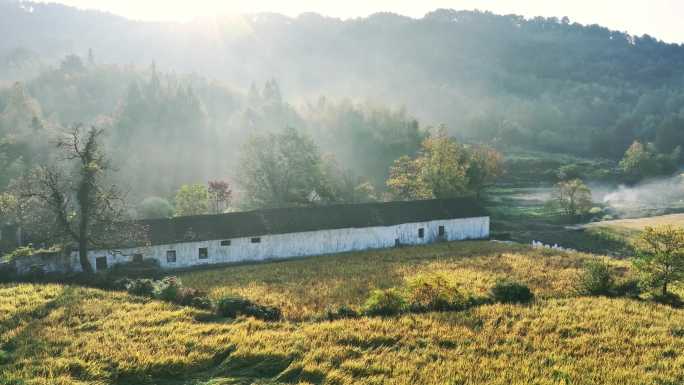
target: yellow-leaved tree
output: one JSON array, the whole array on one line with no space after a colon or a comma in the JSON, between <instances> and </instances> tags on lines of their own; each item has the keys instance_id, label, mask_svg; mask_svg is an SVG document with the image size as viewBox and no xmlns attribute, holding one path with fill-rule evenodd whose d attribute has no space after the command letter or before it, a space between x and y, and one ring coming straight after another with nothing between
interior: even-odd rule
<instances>
[{"instance_id":1,"label":"yellow-leaved tree","mask_svg":"<svg viewBox=\"0 0 684 385\"><path fill-rule=\"evenodd\" d=\"M407 200L458 197L468 195L474 195L479 198L483 190L494 182L502 173L502 157L497 151L485 146L466 147L448 136L445 129L441 128L424 140L419 153L415 158L404 156L396 160L390 170L390 175L386 182L393 199Z\"/></svg>"}]
</instances>

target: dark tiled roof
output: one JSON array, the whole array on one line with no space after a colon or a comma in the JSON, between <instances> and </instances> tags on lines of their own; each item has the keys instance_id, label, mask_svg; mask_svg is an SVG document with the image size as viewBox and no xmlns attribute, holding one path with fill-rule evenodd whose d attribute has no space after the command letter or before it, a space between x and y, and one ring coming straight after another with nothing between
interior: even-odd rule
<instances>
[{"instance_id":1,"label":"dark tiled roof","mask_svg":"<svg viewBox=\"0 0 684 385\"><path fill-rule=\"evenodd\" d=\"M197 241L225 239L332 229L369 227L376 226L389 226L398 224L436 220L488 216L486 212L476 200L462 198L461 199L426 200L420 201L333 205L305 208L293 208L271 209L213 215L188 216L169 219L157 219L140 221L147 229L151 244L164 244Z\"/></svg>"}]
</instances>

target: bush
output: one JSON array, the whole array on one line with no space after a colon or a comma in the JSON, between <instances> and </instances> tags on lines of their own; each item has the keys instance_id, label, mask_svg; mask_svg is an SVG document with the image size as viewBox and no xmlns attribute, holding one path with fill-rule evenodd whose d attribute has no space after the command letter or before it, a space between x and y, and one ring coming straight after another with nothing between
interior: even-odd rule
<instances>
[{"instance_id":1,"label":"bush","mask_svg":"<svg viewBox=\"0 0 684 385\"><path fill-rule=\"evenodd\" d=\"M534 297L534 296L528 286L520 283L508 281L498 281L492 288L490 294L495 301L503 303L526 303L531 301Z\"/></svg>"},{"instance_id":2,"label":"bush","mask_svg":"<svg viewBox=\"0 0 684 385\"><path fill-rule=\"evenodd\" d=\"M266 321L278 321L282 319L282 313L279 308L271 306L267 306L255 304L256 305L248 309L251 310L245 315L252 316L258 319Z\"/></svg>"},{"instance_id":3,"label":"bush","mask_svg":"<svg viewBox=\"0 0 684 385\"><path fill-rule=\"evenodd\" d=\"M148 278L158 280L164 277L165 273L161 267L158 260L149 258L151 259L144 259L138 262L131 262L115 264L104 273L114 280L120 278Z\"/></svg>"},{"instance_id":4,"label":"bush","mask_svg":"<svg viewBox=\"0 0 684 385\"><path fill-rule=\"evenodd\" d=\"M232 318L236 318L239 314L244 314L247 308L252 304L249 300L239 297L225 297L220 299L217 303L216 308L218 315L225 317Z\"/></svg>"},{"instance_id":5,"label":"bush","mask_svg":"<svg viewBox=\"0 0 684 385\"><path fill-rule=\"evenodd\" d=\"M197 289L191 288L183 287L178 291L175 303L185 306L190 306L202 309L210 309L212 306L211 300L207 296L206 292Z\"/></svg>"},{"instance_id":6,"label":"bush","mask_svg":"<svg viewBox=\"0 0 684 385\"><path fill-rule=\"evenodd\" d=\"M153 280L144 278L140 279L131 280L126 288L127 292L130 294L140 296L153 297L155 290L155 283Z\"/></svg>"},{"instance_id":7,"label":"bush","mask_svg":"<svg viewBox=\"0 0 684 385\"><path fill-rule=\"evenodd\" d=\"M17 272L15 267L14 264L8 263L7 263L0 261L0 282L9 282L13 280L17 277Z\"/></svg>"},{"instance_id":8,"label":"bush","mask_svg":"<svg viewBox=\"0 0 684 385\"><path fill-rule=\"evenodd\" d=\"M165 301L174 302L178 302L179 293L182 288L182 282L176 277L170 276L164 278L156 283L154 291L154 297Z\"/></svg>"},{"instance_id":9,"label":"bush","mask_svg":"<svg viewBox=\"0 0 684 385\"><path fill-rule=\"evenodd\" d=\"M585 264L583 272L579 278L578 285L578 292L584 295L601 296L608 296L613 293L614 283L613 274L609 265L603 261L590 261Z\"/></svg>"},{"instance_id":10,"label":"bush","mask_svg":"<svg viewBox=\"0 0 684 385\"><path fill-rule=\"evenodd\" d=\"M328 307L324 314L324 319L331 321L346 318L355 318L359 316L358 312L346 305L342 305L336 308Z\"/></svg>"},{"instance_id":11,"label":"bush","mask_svg":"<svg viewBox=\"0 0 684 385\"><path fill-rule=\"evenodd\" d=\"M600 207L592 207L589 211L588 213L595 216L603 213L603 209Z\"/></svg>"},{"instance_id":12,"label":"bush","mask_svg":"<svg viewBox=\"0 0 684 385\"><path fill-rule=\"evenodd\" d=\"M630 279L629 280L625 280L619 283L614 286L613 291L616 296L623 297L636 298L640 296L642 291L638 280Z\"/></svg>"},{"instance_id":13,"label":"bush","mask_svg":"<svg viewBox=\"0 0 684 385\"><path fill-rule=\"evenodd\" d=\"M269 306L259 305L247 299L239 297L224 297L217 302L216 307L217 314L224 317L235 318L241 315L248 316L267 321L277 321L282 319L282 314L279 308Z\"/></svg>"},{"instance_id":14,"label":"bush","mask_svg":"<svg viewBox=\"0 0 684 385\"><path fill-rule=\"evenodd\" d=\"M406 301L399 291L393 288L392 289L382 290L374 290L366 301L364 307L364 313L368 315L376 315L385 316L398 314L406 310L407 306Z\"/></svg>"},{"instance_id":15,"label":"bush","mask_svg":"<svg viewBox=\"0 0 684 385\"><path fill-rule=\"evenodd\" d=\"M666 294L656 294L652 296L652 300L657 303L670 306L674 308L680 308L684 307L684 303L678 295L671 292L667 292Z\"/></svg>"},{"instance_id":16,"label":"bush","mask_svg":"<svg viewBox=\"0 0 684 385\"><path fill-rule=\"evenodd\" d=\"M204 296L197 296L192 298L190 302L185 306L191 306L200 309L208 310L212 308L213 307L213 303L208 297Z\"/></svg>"},{"instance_id":17,"label":"bush","mask_svg":"<svg viewBox=\"0 0 684 385\"><path fill-rule=\"evenodd\" d=\"M128 291L128 287L132 284L133 280L128 278L122 278L116 280L112 282L111 287L114 290L119 290Z\"/></svg>"},{"instance_id":18,"label":"bush","mask_svg":"<svg viewBox=\"0 0 684 385\"><path fill-rule=\"evenodd\" d=\"M460 310L464 308L466 304L466 299L464 295L460 293L457 287L453 285L443 276L436 274L420 275L408 281L407 286L407 298L410 310L415 312L434 311Z\"/></svg>"}]
</instances>

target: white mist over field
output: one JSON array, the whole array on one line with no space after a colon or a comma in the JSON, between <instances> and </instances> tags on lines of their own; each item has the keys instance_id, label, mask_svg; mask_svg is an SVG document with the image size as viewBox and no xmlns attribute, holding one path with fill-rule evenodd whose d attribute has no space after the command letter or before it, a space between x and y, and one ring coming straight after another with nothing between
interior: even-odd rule
<instances>
[{"instance_id":1,"label":"white mist over field","mask_svg":"<svg viewBox=\"0 0 684 385\"><path fill-rule=\"evenodd\" d=\"M647 181L634 186L629 186L621 185L616 189L612 188L592 186L593 197L595 202L601 202L610 208L616 214L621 217L633 217L648 214L652 215L675 210L679 208L684 208L684 174L679 174L672 177Z\"/></svg>"}]
</instances>

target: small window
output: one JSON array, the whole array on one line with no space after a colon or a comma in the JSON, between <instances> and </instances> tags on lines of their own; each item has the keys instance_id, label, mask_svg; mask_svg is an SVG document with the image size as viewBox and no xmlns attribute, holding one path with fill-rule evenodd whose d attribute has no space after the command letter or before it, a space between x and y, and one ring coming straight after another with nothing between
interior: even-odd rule
<instances>
[{"instance_id":1,"label":"small window","mask_svg":"<svg viewBox=\"0 0 684 385\"><path fill-rule=\"evenodd\" d=\"M438 235L441 237L445 235L445 227L443 226L439 226L438 231Z\"/></svg>"},{"instance_id":2,"label":"small window","mask_svg":"<svg viewBox=\"0 0 684 385\"><path fill-rule=\"evenodd\" d=\"M420 238L424 238L424 228L419 228L418 231L418 237Z\"/></svg>"},{"instance_id":3,"label":"small window","mask_svg":"<svg viewBox=\"0 0 684 385\"><path fill-rule=\"evenodd\" d=\"M96 260L96 270L98 271L107 269L108 265L107 264L107 258L104 256L100 257L97 257Z\"/></svg>"},{"instance_id":4,"label":"small window","mask_svg":"<svg viewBox=\"0 0 684 385\"><path fill-rule=\"evenodd\" d=\"M199 259L208 259L209 255L208 254L208 248L199 248L199 253L198 255Z\"/></svg>"},{"instance_id":5,"label":"small window","mask_svg":"<svg viewBox=\"0 0 684 385\"><path fill-rule=\"evenodd\" d=\"M231 244L231 240L222 240L220 243L221 246L230 246Z\"/></svg>"},{"instance_id":6,"label":"small window","mask_svg":"<svg viewBox=\"0 0 684 385\"><path fill-rule=\"evenodd\" d=\"M259 243L261 242L261 238L259 237L253 237L255 238L251 238L251 243Z\"/></svg>"},{"instance_id":7,"label":"small window","mask_svg":"<svg viewBox=\"0 0 684 385\"><path fill-rule=\"evenodd\" d=\"M174 250L168 250L166 253L166 257L167 263L176 263L176 251Z\"/></svg>"},{"instance_id":8,"label":"small window","mask_svg":"<svg viewBox=\"0 0 684 385\"><path fill-rule=\"evenodd\" d=\"M136 263L141 263L143 260L143 255L141 254L133 254L133 256L132 261Z\"/></svg>"}]
</instances>

